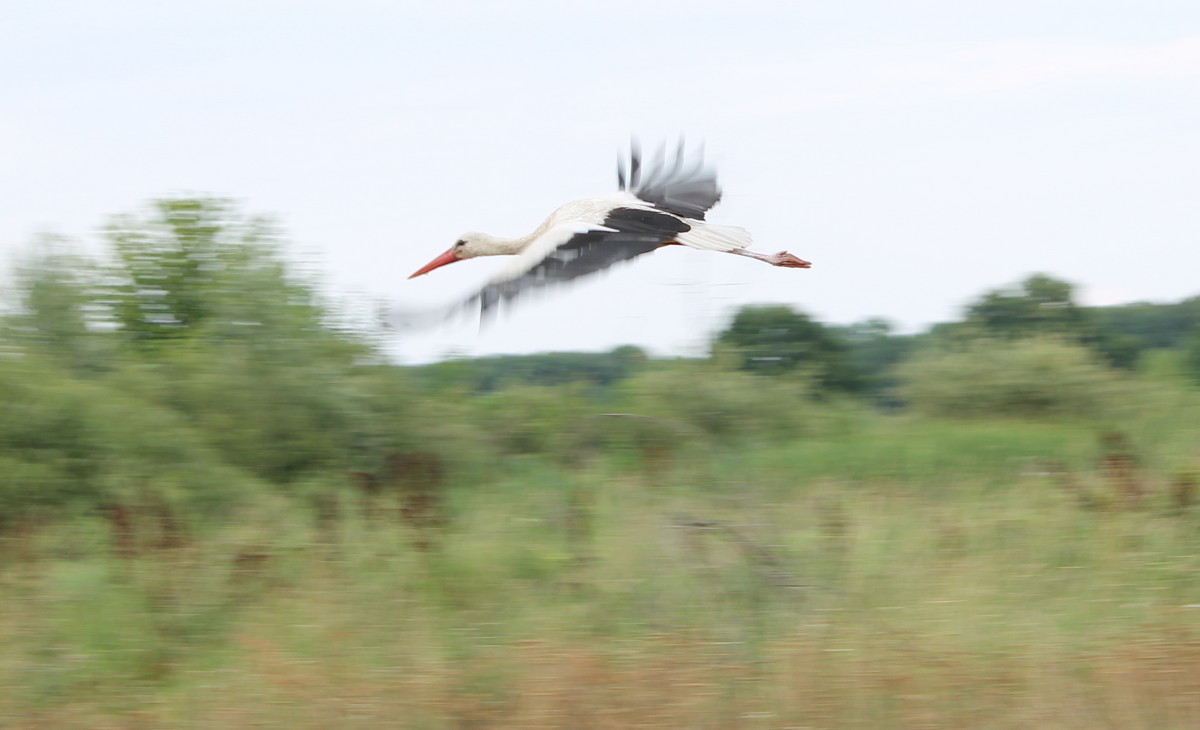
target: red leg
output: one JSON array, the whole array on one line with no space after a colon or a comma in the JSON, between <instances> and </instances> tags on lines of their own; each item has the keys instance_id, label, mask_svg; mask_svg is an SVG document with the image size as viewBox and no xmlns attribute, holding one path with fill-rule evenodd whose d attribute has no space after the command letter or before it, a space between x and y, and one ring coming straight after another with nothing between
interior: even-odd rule
<instances>
[{"instance_id":1,"label":"red leg","mask_svg":"<svg viewBox=\"0 0 1200 730\"><path fill-rule=\"evenodd\" d=\"M729 252L731 253L748 257L768 263L774 266L788 268L811 268L811 263L805 260L799 258L785 251L767 255L745 250L734 250Z\"/></svg>"}]
</instances>

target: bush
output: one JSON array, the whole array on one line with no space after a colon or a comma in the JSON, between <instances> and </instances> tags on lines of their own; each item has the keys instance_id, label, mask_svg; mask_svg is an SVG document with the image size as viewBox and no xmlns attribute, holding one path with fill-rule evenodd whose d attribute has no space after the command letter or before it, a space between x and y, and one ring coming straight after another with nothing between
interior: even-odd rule
<instances>
[{"instance_id":1,"label":"bush","mask_svg":"<svg viewBox=\"0 0 1200 730\"><path fill-rule=\"evenodd\" d=\"M787 437L801 434L812 426L815 406L808 397L808 388L800 379L770 377L717 369L698 363L695 367L678 365L665 369L644 373L627 381L625 388L630 410L642 415L679 421L697 427L712 437L726 439L747 436Z\"/></svg>"},{"instance_id":2,"label":"bush","mask_svg":"<svg viewBox=\"0 0 1200 730\"><path fill-rule=\"evenodd\" d=\"M499 391L473 398L473 409L479 422L490 437L492 445L502 453L525 454L557 453L572 443L572 437L579 428L580 420L597 410L580 393L581 387L574 385L543 386L515 385Z\"/></svg>"},{"instance_id":3,"label":"bush","mask_svg":"<svg viewBox=\"0 0 1200 730\"><path fill-rule=\"evenodd\" d=\"M363 416L355 394L349 386L350 367L298 355L291 358L229 345L189 348L179 344L158 363L143 366L142 378L158 379L167 394L161 404L187 417L229 464L248 469L263 479L282 484L311 472L346 467L351 443Z\"/></svg>"},{"instance_id":4,"label":"bush","mask_svg":"<svg viewBox=\"0 0 1200 730\"><path fill-rule=\"evenodd\" d=\"M175 413L94 383L75 381L53 368L27 357L0 358L0 525L22 519L26 514L69 508L94 508L115 502L161 501L190 506L227 506L252 482L249 478L221 464L216 455L204 447L202 438Z\"/></svg>"},{"instance_id":5,"label":"bush","mask_svg":"<svg viewBox=\"0 0 1200 730\"><path fill-rule=\"evenodd\" d=\"M1113 417L1133 403L1136 394L1130 381L1118 372L1099 363L1093 353L1085 347L1053 338L1031 338L1017 341L986 339L972 340L953 349L931 349L917 354L899 368L900 395L914 410L927 415L967 418L991 416L1034 417Z\"/></svg>"}]
</instances>

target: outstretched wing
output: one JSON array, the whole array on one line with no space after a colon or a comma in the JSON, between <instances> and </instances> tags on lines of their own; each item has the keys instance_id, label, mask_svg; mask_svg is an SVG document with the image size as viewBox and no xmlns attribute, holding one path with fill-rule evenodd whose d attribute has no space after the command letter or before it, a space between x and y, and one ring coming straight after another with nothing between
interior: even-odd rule
<instances>
[{"instance_id":1,"label":"outstretched wing","mask_svg":"<svg viewBox=\"0 0 1200 730\"><path fill-rule=\"evenodd\" d=\"M484 316L501 303L509 303L523 294L601 271L613 265L652 251L680 234L690 230L691 226L673 215L642 209L618 207L609 212L600 225L561 224L548 230L493 280L467 301L467 307L477 303Z\"/></svg>"},{"instance_id":2,"label":"outstretched wing","mask_svg":"<svg viewBox=\"0 0 1200 730\"><path fill-rule=\"evenodd\" d=\"M423 329L437 325L465 312L477 311L482 318L493 313L500 304L508 304L526 294L599 272L615 264L649 252L691 230L690 224L673 215L643 208L617 207L608 212L600 223L591 223L581 220L568 220L549 228L478 292L459 303L433 309L417 311L393 308L380 312L385 326L398 329Z\"/></svg>"},{"instance_id":3,"label":"outstretched wing","mask_svg":"<svg viewBox=\"0 0 1200 730\"><path fill-rule=\"evenodd\" d=\"M620 189L629 191L645 202L661 210L691 219L703 220L706 212L721 199L721 191L717 181L715 171L704 164L702 151L695 154L693 160L685 160L685 150L682 140L675 153L674 159L668 159L665 153L661 151L655 160L643 166L640 149L636 143L631 144L629 173L627 179L623 162L618 162L618 185Z\"/></svg>"}]
</instances>

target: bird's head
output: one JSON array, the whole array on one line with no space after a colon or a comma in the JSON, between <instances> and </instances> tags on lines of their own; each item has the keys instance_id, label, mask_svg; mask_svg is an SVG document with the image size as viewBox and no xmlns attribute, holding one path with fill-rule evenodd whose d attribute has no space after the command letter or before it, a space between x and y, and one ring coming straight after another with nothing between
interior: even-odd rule
<instances>
[{"instance_id":1,"label":"bird's head","mask_svg":"<svg viewBox=\"0 0 1200 730\"><path fill-rule=\"evenodd\" d=\"M493 238L487 234L473 232L469 232L464 234L446 251L408 277L411 279L429 272L444 265L479 256L497 253L490 248Z\"/></svg>"}]
</instances>

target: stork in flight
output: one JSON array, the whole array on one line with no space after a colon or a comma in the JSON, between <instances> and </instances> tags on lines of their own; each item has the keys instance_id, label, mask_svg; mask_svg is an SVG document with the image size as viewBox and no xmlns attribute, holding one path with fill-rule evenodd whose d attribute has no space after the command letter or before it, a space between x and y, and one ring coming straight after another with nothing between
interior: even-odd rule
<instances>
[{"instance_id":1,"label":"stork in flight","mask_svg":"<svg viewBox=\"0 0 1200 730\"><path fill-rule=\"evenodd\" d=\"M484 315L501 302L509 302L524 293L584 276L671 244L741 255L784 268L810 268L811 263L784 251L769 255L746 250L752 239L743 228L705 223L705 213L720 200L721 194L714 171L699 158L686 162L682 142L672 161L662 154L644 170L636 144L631 150L628 177L623 163L618 163L618 193L569 202L558 208L530 235L516 238L504 238L478 232L465 233L452 247L412 274L411 279L453 262L489 255L514 255L514 260L462 306L478 305Z\"/></svg>"}]
</instances>

